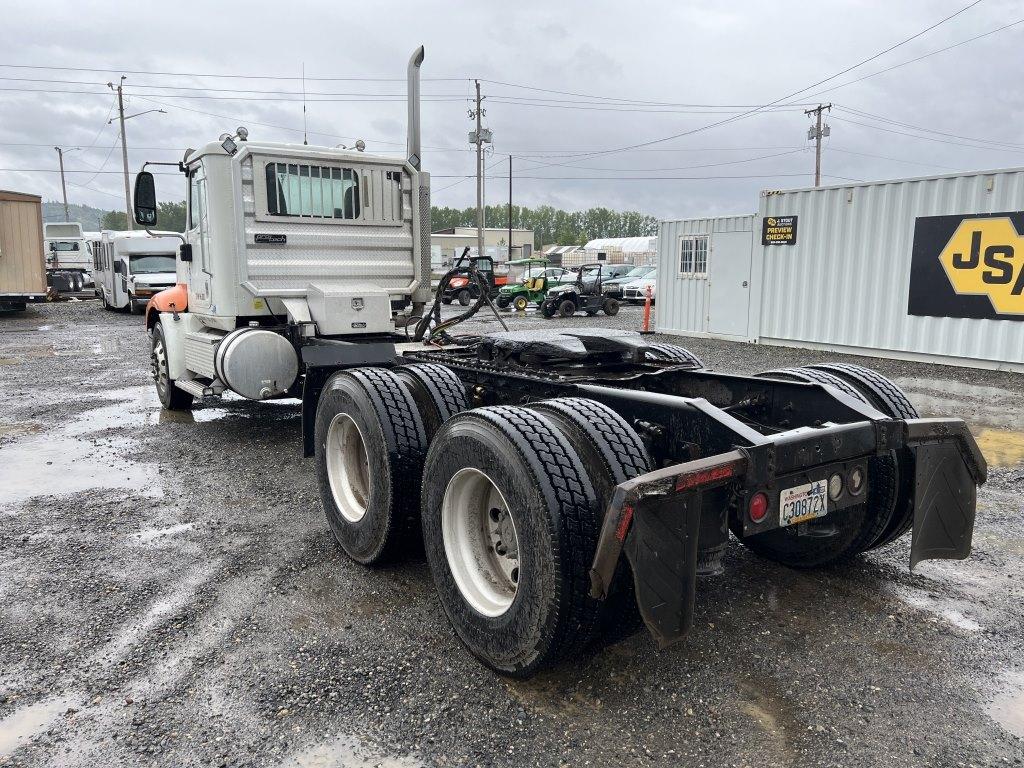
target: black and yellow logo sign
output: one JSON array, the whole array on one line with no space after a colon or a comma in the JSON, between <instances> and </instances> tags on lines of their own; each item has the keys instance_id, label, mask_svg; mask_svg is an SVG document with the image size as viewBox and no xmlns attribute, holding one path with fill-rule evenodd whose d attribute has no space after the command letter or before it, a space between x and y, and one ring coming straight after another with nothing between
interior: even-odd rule
<instances>
[{"instance_id":1,"label":"black and yellow logo sign","mask_svg":"<svg viewBox=\"0 0 1024 768\"><path fill-rule=\"evenodd\" d=\"M792 245L796 243L798 216L785 216L763 217L762 222L762 245Z\"/></svg>"},{"instance_id":2,"label":"black and yellow logo sign","mask_svg":"<svg viewBox=\"0 0 1024 768\"><path fill-rule=\"evenodd\" d=\"M1024 218L1024 212L966 216L921 217L916 220L908 307L910 314L929 316L1024 320Z\"/></svg>"}]
</instances>

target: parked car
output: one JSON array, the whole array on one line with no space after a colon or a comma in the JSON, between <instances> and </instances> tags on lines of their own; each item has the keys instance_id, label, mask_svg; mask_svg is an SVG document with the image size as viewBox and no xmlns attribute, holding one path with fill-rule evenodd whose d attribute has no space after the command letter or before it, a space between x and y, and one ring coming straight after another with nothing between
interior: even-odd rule
<instances>
[{"instance_id":1,"label":"parked car","mask_svg":"<svg viewBox=\"0 0 1024 768\"><path fill-rule=\"evenodd\" d=\"M641 303L645 301L648 286L651 290L652 303L655 303L656 295L657 271L655 268L639 279L625 284L622 289L622 297L624 301L631 303Z\"/></svg>"},{"instance_id":2,"label":"parked car","mask_svg":"<svg viewBox=\"0 0 1024 768\"><path fill-rule=\"evenodd\" d=\"M623 289L625 285L643 277L655 269L653 265L634 266L626 273L618 277L604 280L603 285L603 290L606 295L621 300L623 297Z\"/></svg>"}]
</instances>

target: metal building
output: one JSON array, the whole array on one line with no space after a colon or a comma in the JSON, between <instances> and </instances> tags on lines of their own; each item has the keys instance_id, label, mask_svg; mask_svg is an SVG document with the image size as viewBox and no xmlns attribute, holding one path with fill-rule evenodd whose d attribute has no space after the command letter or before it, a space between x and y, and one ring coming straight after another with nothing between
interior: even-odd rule
<instances>
[{"instance_id":1,"label":"metal building","mask_svg":"<svg viewBox=\"0 0 1024 768\"><path fill-rule=\"evenodd\" d=\"M659 225L657 269L657 329L661 332L749 341L753 339L749 322L750 286L753 233L756 216L752 214L726 217L663 221Z\"/></svg>"},{"instance_id":2,"label":"metal building","mask_svg":"<svg viewBox=\"0 0 1024 768\"><path fill-rule=\"evenodd\" d=\"M660 330L785 345L1024 372L1024 169L1008 169L764 193L749 232L750 258L748 285L742 286L742 256L720 256L717 230L727 227L728 218L663 223L659 246L658 325ZM679 267L681 239L702 226L709 235L705 290L685 290ZM663 270L661 264L673 265L675 273ZM718 268L716 258L729 262ZM746 313L746 333L740 333Z\"/></svg>"}]
</instances>

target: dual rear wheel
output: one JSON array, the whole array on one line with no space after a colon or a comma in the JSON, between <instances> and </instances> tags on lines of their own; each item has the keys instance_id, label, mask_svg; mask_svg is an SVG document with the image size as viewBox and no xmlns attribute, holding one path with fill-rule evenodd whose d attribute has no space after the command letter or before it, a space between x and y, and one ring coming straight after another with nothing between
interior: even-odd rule
<instances>
[{"instance_id":1,"label":"dual rear wheel","mask_svg":"<svg viewBox=\"0 0 1024 768\"><path fill-rule=\"evenodd\" d=\"M435 365L412 365L393 370L362 369L336 374L325 388L316 418L316 456L322 499L333 534L347 554L366 565L384 561L418 542L417 524L441 605L463 643L488 666L506 675L525 676L585 648L597 639L615 640L635 630L640 624L627 565L622 567L606 602L589 597L589 573L603 514L615 485L650 469L646 449L634 429L606 406L580 398L561 398L524 407L496 406L469 410L464 388L451 370Z\"/></svg>"}]
</instances>

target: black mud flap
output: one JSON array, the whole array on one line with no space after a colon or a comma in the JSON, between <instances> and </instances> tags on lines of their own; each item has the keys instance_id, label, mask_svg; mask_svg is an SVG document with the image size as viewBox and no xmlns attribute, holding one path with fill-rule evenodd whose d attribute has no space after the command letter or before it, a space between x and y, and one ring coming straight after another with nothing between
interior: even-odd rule
<instances>
[{"instance_id":1,"label":"black mud flap","mask_svg":"<svg viewBox=\"0 0 1024 768\"><path fill-rule=\"evenodd\" d=\"M692 626L694 609L700 523L700 490L660 499L656 497L645 499L635 507L629 532L623 546L633 570L635 592L641 616L661 649L682 639Z\"/></svg>"},{"instance_id":2,"label":"black mud flap","mask_svg":"<svg viewBox=\"0 0 1024 768\"><path fill-rule=\"evenodd\" d=\"M965 559L970 555L976 507L976 480L958 445L953 440L919 445L910 447L915 457L915 479L914 512L911 553L911 569L920 561L928 559Z\"/></svg>"}]
</instances>

